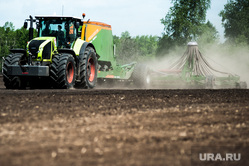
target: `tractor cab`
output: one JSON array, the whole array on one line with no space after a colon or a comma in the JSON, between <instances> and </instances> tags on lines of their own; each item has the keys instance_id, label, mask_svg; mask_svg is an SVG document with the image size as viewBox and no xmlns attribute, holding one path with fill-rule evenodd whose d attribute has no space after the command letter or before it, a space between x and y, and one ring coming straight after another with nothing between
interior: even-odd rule
<instances>
[{"instance_id":1,"label":"tractor cab","mask_svg":"<svg viewBox=\"0 0 249 166\"><path fill-rule=\"evenodd\" d=\"M81 20L80 18L71 17L59 16L36 16L36 20L38 20L37 24L38 32L38 36L41 37L56 37L56 41L58 49L59 48L71 48L71 47L73 43L80 35L79 31L78 31L80 26Z\"/></svg>"}]
</instances>

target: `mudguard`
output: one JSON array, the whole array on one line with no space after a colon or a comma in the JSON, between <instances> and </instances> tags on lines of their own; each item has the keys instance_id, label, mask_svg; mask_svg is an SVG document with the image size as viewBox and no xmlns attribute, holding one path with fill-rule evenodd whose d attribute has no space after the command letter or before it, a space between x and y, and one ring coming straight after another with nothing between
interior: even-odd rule
<instances>
[{"instance_id":1,"label":"mudguard","mask_svg":"<svg viewBox=\"0 0 249 166\"><path fill-rule=\"evenodd\" d=\"M83 57L85 50L87 46L91 46L95 51L95 48L92 43L90 43L80 39L77 39L73 47L74 53L75 51L76 59L76 60L77 65L79 61L83 59Z\"/></svg>"},{"instance_id":2,"label":"mudguard","mask_svg":"<svg viewBox=\"0 0 249 166\"><path fill-rule=\"evenodd\" d=\"M26 54L27 53L25 49L20 49L16 48L18 49L10 49L10 52L13 53L19 53Z\"/></svg>"},{"instance_id":3,"label":"mudguard","mask_svg":"<svg viewBox=\"0 0 249 166\"><path fill-rule=\"evenodd\" d=\"M74 53L75 51L76 56L82 56L84 53L87 46L91 46L95 51L95 48L92 43L90 43L80 39L77 39L73 47Z\"/></svg>"},{"instance_id":4,"label":"mudguard","mask_svg":"<svg viewBox=\"0 0 249 166\"><path fill-rule=\"evenodd\" d=\"M74 52L76 56L75 55L76 66L78 67L76 67L78 71L76 72L79 73L80 73L80 66L79 68L80 62L82 62L83 61L84 53L87 47L90 46L95 50L95 49L92 43L87 42L78 38L75 42L75 43L72 49L73 49Z\"/></svg>"}]
</instances>

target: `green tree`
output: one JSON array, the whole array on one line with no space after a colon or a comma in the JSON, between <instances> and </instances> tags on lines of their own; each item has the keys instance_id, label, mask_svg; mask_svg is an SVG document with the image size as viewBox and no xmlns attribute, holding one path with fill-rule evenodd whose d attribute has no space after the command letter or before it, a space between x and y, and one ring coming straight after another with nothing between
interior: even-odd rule
<instances>
[{"instance_id":1,"label":"green tree","mask_svg":"<svg viewBox=\"0 0 249 166\"><path fill-rule=\"evenodd\" d=\"M159 41L157 53L159 54L165 54L165 50L167 50L166 53L177 46L181 46L192 40L198 40L207 35L203 35L208 31L212 31L211 33L213 38L209 42L216 40L218 36L215 27L209 22L206 23L206 11L210 8L211 0L172 0L173 5L170 9L165 18L161 19L161 22L164 26L164 30L163 37L160 38Z\"/></svg>"},{"instance_id":2,"label":"green tree","mask_svg":"<svg viewBox=\"0 0 249 166\"><path fill-rule=\"evenodd\" d=\"M165 18L161 20L165 27L165 34L166 34L173 39L178 40L179 44L183 44L187 41L198 36L200 34L199 30L199 26L201 26L206 20L206 12L210 6L210 0L172 0L172 1L174 5L170 9L169 13L165 16Z\"/></svg>"},{"instance_id":3,"label":"green tree","mask_svg":"<svg viewBox=\"0 0 249 166\"><path fill-rule=\"evenodd\" d=\"M158 56L162 56L166 54L170 54L169 53L175 46L174 42L175 42L174 40L167 35L164 34L163 36L159 38L157 52L156 50L156 55Z\"/></svg>"},{"instance_id":4,"label":"green tree","mask_svg":"<svg viewBox=\"0 0 249 166\"><path fill-rule=\"evenodd\" d=\"M157 47L158 39L158 37L156 36L149 35L151 36L145 35L141 35L143 36L137 36L135 37L135 41L137 45L139 50L140 50L141 56L150 56L150 57L155 55Z\"/></svg>"},{"instance_id":5,"label":"green tree","mask_svg":"<svg viewBox=\"0 0 249 166\"><path fill-rule=\"evenodd\" d=\"M26 46L29 38L29 33L27 29L22 28L15 30L13 23L9 22L7 22L3 25L5 26L0 27L0 67L1 69L2 57L7 57L10 53L10 49L17 48L21 48L25 49ZM34 31L34 36L37 36L37 31Z\"/></svg>"},{"instance_id":6,"label":"green tree","mask_svg":"<svg viewBox=\"0 0 249 166\"><path fill-rule=\"evenodd\" d=\"M218 43L218 41L219 37L218 32L211 22L209 21L205 24L203 24L199 27L201 32L202 32L197 38L196 40L199 45L204 45L209 44Z\"/></svg>"},{"instance_id":7,"label":"green tree","mask_svg":"<svg viewBox=\"0 0 249 166\"><path fill-rule=\"evenodd\" d=\"M25 49L28 41L29 41L29 31L26 29L22 27L22 28L16 30L15 33L16 33L15 36L18 40L17 39L16 48L21 48ZM34 31L34 37L38 36L37 35L36 31Z\"/></svg>"},{"instance_id":8,"label":"green tree","mask_svg":"<svg viewBox=\"0 0 249 166\"><path fill-rule=\"evenodd\" d=\"M127 31L121 33L121 36L118 42L116 40L117 44L117 48L116 51L117 55L117 59L118 63L122 64L129 63L133 61L137 60L138 56L139 56L139 52L137 48L138 48L136 42L135 44L135 40L131 37L129 32Z\"/></svg>"},{"instance_id":9,"label":"green tree","mask_svg":"<svg viewBox=\"0 0 249 166\"><path fill-rule=\"evenodd\" d=\"M249 45L249 1L247 0L229 0L222 11L218 14L222 17L222 24L225 29L225 37L227 38L227 42L236 44L236 45L245 43Z\"/></svg>"},{"instance_id":10,"label":"green tree","mask_svg":"<svg viewBox=\"0 0 249 166\"><path fill-rule=\"evenodd\" d=\"M0 27L0 60L1 64L0 69L2 66L2 57L4 57L8 55L9 54L9 50L14 47L16 43L15 34L13 23L9 22L6 22L3 27Z\"/></svg>"},{"instance_id":11,"label":"green tree","mask_svg":"<svg viewBox=\"0 0 249 166\"><path fill-rule=\"evenodd\" d=\"M141 36L131 37L129 32L127 31L126 31L121 34L121 37L115 36L113 36L114 40L114 44L116 45L116 54L118 63L121 64L129 63L133 61L141 61L149 59L155 56L157 48L158 38L157 36L149 36L143 35Z\"/></svg>"}]
</instances>

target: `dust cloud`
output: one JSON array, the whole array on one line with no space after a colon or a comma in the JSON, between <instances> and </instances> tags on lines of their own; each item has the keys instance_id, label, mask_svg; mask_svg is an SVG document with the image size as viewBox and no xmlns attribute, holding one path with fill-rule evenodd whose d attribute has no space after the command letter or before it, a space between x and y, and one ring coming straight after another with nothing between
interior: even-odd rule
<instances>
[{"instance_id":1,"label":"dust cloud","mask_svg":"<svg viewBox=\"0 0 249 166\"><path fill-rule=\"evenodd\" d=\"M231 74L233 76L239 76L241 82L246 82L249 86L249 47L239 47L231 46L223 44L217 44L213 45L198 45L199 50L201 54L207 61L212 68L221 72L228 73L228 74L213 73L217 77L227 77ZM151 84L148 89L201 89L205 88L206 84L198 85L197 86L193 85L189 86L184 82L180 80L181 74L180 72L170 73L165 74L163 71L169 70L172 65L182 57L186 50L188 46L179 47L173 51L163 57L151 59L146 61L137 62L147 65L153 73L153 71L162 71L161 76L159 72L159 74L155 77L159 76L159 81L154 79L152 75L151 80ZM111 79L110 80L106 79L104 82L98 81L96 88L99 89L144 89L144 87L139 87L133 86L133 80L117 80L115 81ZM180 79L173 79L173 82L165 77L177 77ZM236 88L235 87L215 87L216 89L223 88ZM167 79L161 82L160 81L160 76Z\"/></svg>"},{"instance_id":2,"label":"dust cloud","mask_svg":"<svg viewBox=\"0 0 249 166\"><path fill-rule=\"evenodd\" d=\"M248 75L249 69L249 48L247 47L239 47L223 45L224 46L218 47L220 46L214 46L204 49L203 54L210 63L212 65L217 69L221 71L227 72L232 74L240 76L240 81L245 81L249 86L249 73Z\"/></svg>"},{"instance_id":3,"label":"dust cloud","mask_svg":"<svg viewBox=\"0 0 249 166\"><path fill-rule=\"evenodd\" d=\"M234 76L240 76L240 81L246 82L248 86L249 84L249 47L239 47L231 46L223 44L217 44L213 45L198 45L200 51L202 55L208 62L212 68L213 68L219 71L228 73ZM164 57L160 58L160 59L147 62L147 64L152 70L156 70L157 71L170 69L170 66L179 59L180 59L186 50L187 46L187 45L184 47L180 47L174 51L172 51ZM179 85L178 89L187 88L183 85ZM224 77L228 77L228 75L216 75L217 77L221 76ZM202 88L200 87L193 87L196 88Z\"/></svg>"}]
</instances>

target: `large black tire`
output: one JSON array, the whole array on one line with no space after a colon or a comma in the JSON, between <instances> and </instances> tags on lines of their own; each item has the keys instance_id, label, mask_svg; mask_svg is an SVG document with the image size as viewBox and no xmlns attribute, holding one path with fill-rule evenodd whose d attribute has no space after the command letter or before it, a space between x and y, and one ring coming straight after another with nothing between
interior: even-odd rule
<instances>
[{"instance_id":1,"label":"large black tire","mask_svg":"<svg viewBox=\"0 0 249 166\"><path fill-rule=\"evenodd\" d=\"M150 88L151 80L149 67L147 65L141 64L136 64L135 68L131 77L136 88Z\"/></svg>"},{"instance_id":2,"label":"large black tire","mask_svg":"<svg viewBox=\"0 0 249 166\"><path fill-rule=\"evenodd\" d=\"M20 77L16 76L8 76L7 73L7 66L10 65L18 65L21 59L23 58L24 54L20 53L13 53L15 54L10 54L10 55L6 57L3 66L3 78L4 84L7 89L22 89L26 88L26 83L25 78Z\"/></svg>"},{"instance_id":3,"label":"large black tire","mask_svg":"<svg viewBox=\"0 0 249 166\"><path fill-rule=\"evenodd\" d=\"M85 51L82 59L81 59L79 63L80 71L79 79L76 83L76 87L78 88L91 89L95 87L96 86L97 78L98 67L98 63L95 50L91 47L87 47Z\"/></svg>"},{"instance_id":4,"label":"large black tire","mask_svg":"<svg viewBox=\"0 0 249 166\"><path fill-rule=\"evenodd\" d=\"M67 89L72 88L75 84L75 61L72 55L64 53L63 53L59 55L55 55L52 60L52 64L50 70L50 77L53 83L53 85L51 85L55 88L62 89Z\"/></svg>"}]
</instances>

